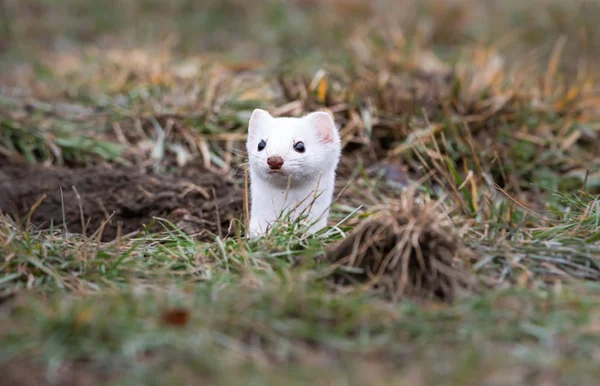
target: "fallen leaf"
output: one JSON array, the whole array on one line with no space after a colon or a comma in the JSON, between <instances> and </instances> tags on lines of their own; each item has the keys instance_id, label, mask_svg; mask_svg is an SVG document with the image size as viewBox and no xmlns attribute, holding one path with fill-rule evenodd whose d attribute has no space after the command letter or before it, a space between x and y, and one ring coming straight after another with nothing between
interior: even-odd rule
<instances>
[{"instance_id":1,"label":"fallen leaf","mask_svg":"<svg viewBox=\"0 0 600 386\"><path fill-rule=\"evenodd\" d=\"M181 327L185 326L189 322L190 316L189 311L181 308L173 309L164 311L162 317L162 322L164 325Z\"/></svg>"}]
</instances>

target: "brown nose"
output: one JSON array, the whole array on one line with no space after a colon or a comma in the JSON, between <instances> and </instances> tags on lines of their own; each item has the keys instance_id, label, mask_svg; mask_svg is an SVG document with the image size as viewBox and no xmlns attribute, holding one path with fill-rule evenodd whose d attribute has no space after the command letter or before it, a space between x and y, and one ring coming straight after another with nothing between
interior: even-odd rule
<instances>
[{"instance_id":1,"label":"brown nose","mask_svg":"<svg viewBox=\"0 0 600 386\"><path fill-rule=\"evenodd\" d=\"M271 170L280 170L284 162L283 158L279 156L270 156L272 157L268 157L267 162Z\"/></svg>"}]
</instances>

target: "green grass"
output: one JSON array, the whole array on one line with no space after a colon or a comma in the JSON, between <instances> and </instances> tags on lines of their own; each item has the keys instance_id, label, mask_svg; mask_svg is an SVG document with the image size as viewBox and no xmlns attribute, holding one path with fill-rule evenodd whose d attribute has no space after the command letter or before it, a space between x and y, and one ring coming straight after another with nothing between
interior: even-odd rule
<instances>
[{"instance_id":1,"label":"green grass","mask_svg":"<svg viewBox=\"0 0 600 386\"><path fill-rule=\"evenodd\" d=\"M3 325L12 326L3 333L3 355L36 358L54 366L83 361L128 378L155 378L157 368L165 368L158 374L164 383L182 376L225 383L229 380L250 377L273 382L282 376L293 374L293 380L320 379L329 368L329 376L338 381L353 379L357 366L373 367L373 373L364 382L389 382L406 377L411 368L419 368L423 384L456 384L465 381L518 377L537 379L547 372L556 373L564 381L572 377L581 381L591 376L598 343L597 326L598 288L593 286L561 291L516 289L499 291L479 297L463 299L450 307L405 302L392 306L363 291L332 293L311 269L296 268L274 261L281 269L266 264L280 273L253 274L220 273L205 283L183 285L178 280L176 286L137 283L125 291L105 290L93 295L79 296L52 295L46 300L21 298L4 317ZM173 310L182 310L185 316L183 325L164 323L164 317ZM494 374L498 366L508 366L514 374Z\"/></svg>"},{"instance_id":2,"label":"green grass","mask_svg":"<svg viewBox=\"0 0 600 386\"><path fill-rule=\"evenodd\" d=\"M8 42L0 63L0 162L22 161L47 167L132 166L156 176L193 168L241 179L247 119L255 106L293 115L325 107L333 110L346 144L332 220L341 226L307 238L298 223L277 226L270 236L253 241L243 238L243 213L233 224L228 236L201 242L164 219L154 219L160 226L110 242L99 242L99 234L73 235L60 226L40 230L0 215L0 370L23 381L19 370L43 382L69 383L80 371L91 377L93 384L284 384L344 384L471 385L492 384L596 384L598 378L600 283L600 113L597 92L597 7L589 2L507 2L498 9L468 0L449 8L443 0L374 7L362 2L308 6L308 2L206 2L142 0L80 3L31 0L2 4L9 16L0 20L0 49ZM459 264L477 279L477 287L450 303L408 297L394 303L371 283L339 285L326 252L383 206L402 200L410 183L417 186L420 199L433 200L467 249Z\"/></svg>"},{"instance_id":3,"label":"green grass","mask_svg":"<svg viewBox=\"0 0 600 386\"><path fill-rule=\"evenodd\" d=\"M492 288L479 295L460 298L452 305L407 300L392 305L367 288L336 287L330 279L331 266L318 262L326 246L335 243L336 237L324 236L303 237L295 225L276 228L272 236L254 241L233 238L200 244L166 223L164 232L111 243L97 243L94 238L68 234L59 229L52 232L22 232L5 219L2 232L5 257L1 287L5 303L2 319L2 358L35 361L51 376L65 365L88 363L91 372L118 374L113 380L119 384L154 382L158 384L197 381L229 383L241 378L275 384L289 376L293 382L324 381L377 384L411 381L416 376L422 384L462 384L476 380L506 382L527 379L537 382L552 373L566 383L590 381L594 375L600 288L581 280L598 281L598 245L566 237L570 227L547 234L534 233L531 241L469 240L481 257L472 269ZM565 215L564 224L581 223L580 229L597 229L596 224L585 221L597 215L583 206L579 215ZM564 201L582 205L579 197ZM498 369L510 369L510 374Z\"/></svg>"},{"instance_id":4,"label":"green grass","mask_svg":"<svg viewBox=\"0 0 600 386\"><path fill-rule=\"evenodd\" d=\"M155 378L157 369L162 368L155 382L176 382L181 379L203 379L225 384L241 377L274 383L287 375L297 382L330 378L338 382L358 380L373 384L405 379L417 368L423 384L451 384L496 378L540 379L548 372L555 373L566 382L573 377L581 382L591 376L598 343L597 329L600 288L590 284L558 289L556 285L532 287L522 282L515 287L462 298L452 305L406 301L391 305L369 290L333 288L327 265L311 262L332 239L316 237L301 240L293 229L280 228L272 237L255 241L218 240L212 244L195 243L177 231L137 237L122 244L97 244L74 235L7 232L12 242L2 248L11 255L4 267L3 296L15 291L18 296L7 302L1 315L3 325L1 354L5 358L33 358L49 365L49 374L66 364L84 362L114 374L124 383L129 379L141 382ZM496 374L496 366L509 366L515 374ZM369 376L354 374L358 367L373 368ZM20 289L27 285L38 289L27 294ZM184 315L173 319L167 316L176 310ZM535 254L529 254L529 263L535 263ZM34 295L43 290L44 299Z\"/></svg>"}]
</instances>

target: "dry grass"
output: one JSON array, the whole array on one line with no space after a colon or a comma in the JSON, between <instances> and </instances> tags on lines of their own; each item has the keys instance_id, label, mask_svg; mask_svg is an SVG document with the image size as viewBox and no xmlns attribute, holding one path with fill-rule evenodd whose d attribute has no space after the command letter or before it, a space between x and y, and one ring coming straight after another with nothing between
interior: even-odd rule
<instances>
[{"instance_id":1,"label":"dry grass","mask_svg":"<svg viewBox=\"0 0 600 386\"><path fill-rule=\"evenodd\" d=\"M464 265L472 253L464 247L460 236L454 229L453 225L434 203L425 204L416 199L413 192L406 192L399 201L371 209L371 216L359 224L357 228L339 243L329 248L327 255L328 260L341 267L338 282L346 282L365 281L394 300L405 297L451 301L471 288L474 283ZM346 273L344 268L349 268Z\"/></svg>"}]
</instances>

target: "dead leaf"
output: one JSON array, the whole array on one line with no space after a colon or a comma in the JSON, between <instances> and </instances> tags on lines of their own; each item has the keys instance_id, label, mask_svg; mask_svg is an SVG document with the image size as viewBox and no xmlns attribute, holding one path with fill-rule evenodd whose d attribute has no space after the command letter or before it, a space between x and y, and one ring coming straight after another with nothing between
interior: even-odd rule
<instances>
[{"instance_id":1,"label":"dead leaf","mask_svg":"<svg viewBox=\"0 0 600 386\"><path fill-rule=\"evenodd\" d=\"M162 315L162 322L164 325L171 326L182 327L188 324L190 317L189 311L185 309L181 308L177 308L175 309L165 310Z\"/></svg>"}]
</instances>

